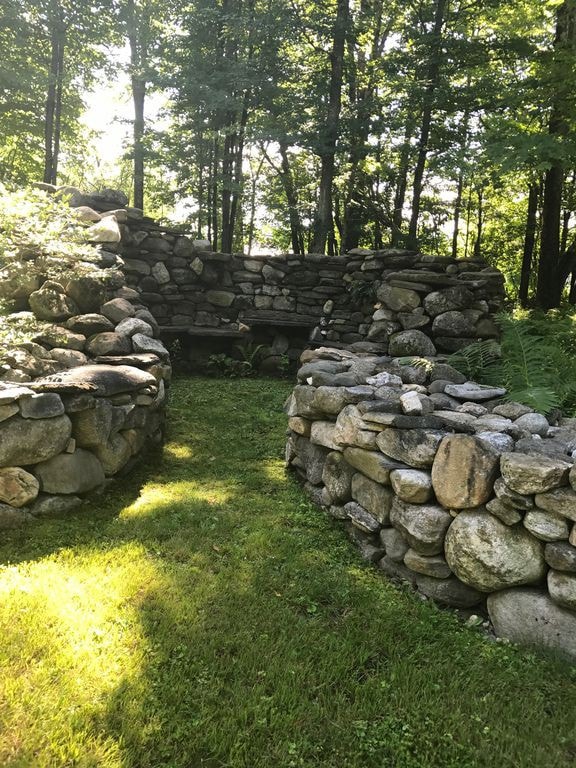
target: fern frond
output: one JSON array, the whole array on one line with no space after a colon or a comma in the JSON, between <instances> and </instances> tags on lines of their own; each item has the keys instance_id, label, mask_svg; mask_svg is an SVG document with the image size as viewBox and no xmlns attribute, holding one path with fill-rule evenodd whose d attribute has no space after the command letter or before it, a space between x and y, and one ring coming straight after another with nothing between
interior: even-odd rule
<instances>
[{"instance_id":1,"label":"fern frond","mask_svg":"<svg viewBox=\"0 0 576 768\"><path fill-rule=\"evenodd\" d=\"M499 359L501 355L500 345L492 339L488 339L473 343L452 354L448 358L448 363L472 380L479 380L483 378L483 374L489 367L494 365Z\"/></svg>"}]
</instances>

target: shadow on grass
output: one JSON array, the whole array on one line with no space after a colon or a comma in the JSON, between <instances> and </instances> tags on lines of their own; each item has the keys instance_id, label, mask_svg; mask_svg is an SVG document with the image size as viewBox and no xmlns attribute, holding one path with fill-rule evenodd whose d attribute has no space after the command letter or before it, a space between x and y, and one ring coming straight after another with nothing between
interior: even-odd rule
<instances>
[{"instance_id":1,"label":"shadow on grass","mask_svg":"<svg viewBox=\"0 0 576 768\"><path fill-rule=\"evenodd\" d=\"M278 410L288 387L276 383L252 381L221 382L194 380L177 384L173 399L171 436L161 462L141 469L123 490L121 500L110 497L92 505L93 513L77 516L61 534L61 521L49 521L28 535L23 559L40 558L67 547L80 559L94 551L109 551L111 564L132 541L140 546L143 574L128 603L136 613L140 636L135 665L128 664L98 706L85 711L81 729L115 745L116 760L107 762L85 748L84 762L61 763L129 768L291 768L295 766L353 768L466 768L476 766L572 766L576 695L566 667L508 647L489 643L450 615L385 582L376 571L363 565L339 528L309 505L293 478L285 476L281 461L284 421Z\"/></svg>"}]
</instances>

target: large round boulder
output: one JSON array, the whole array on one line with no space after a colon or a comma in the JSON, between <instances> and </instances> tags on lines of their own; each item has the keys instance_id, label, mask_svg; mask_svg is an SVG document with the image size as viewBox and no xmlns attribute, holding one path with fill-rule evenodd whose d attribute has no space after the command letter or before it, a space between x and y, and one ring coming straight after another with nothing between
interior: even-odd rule
<instances>
[{"instance_id":1,"label":"large round boulder","mask_svg":"<svg viewBox=\"0 0 576 768\"><path fill-rule=\"evenodd\" d=\"M451 569L461 581L483 592L491 592L509 587L535 583L543 579L547 570L545 561L543 544L535 538L523 527L509 527L492 515L482 511L470 510L459 514L448 529L445 542L445 557Z\"/></svg>"},{"instance_id":2,"label":"large round boulder","mask_svg":"<svg viewBox=\"0 0 576 768\"><path fill-rule=\"evenodd\" d=\"M421 331L417 330L409 330L405 331L401 331L392 335L389 342L389 354L394 357L413 356L431 357L436 355L436 349L433 343L429 337Z\"/></svg>"}]
</instances>

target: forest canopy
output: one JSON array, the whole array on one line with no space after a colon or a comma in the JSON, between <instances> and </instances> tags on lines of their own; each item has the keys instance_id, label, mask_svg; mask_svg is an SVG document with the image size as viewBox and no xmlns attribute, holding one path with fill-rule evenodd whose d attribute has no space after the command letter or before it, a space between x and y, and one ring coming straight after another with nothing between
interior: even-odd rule
<instances>
[{"instance_id":1,"label":"forest canopy","mask_svg":"<svg viewBox=\"0 0 576 768\"><path fill-rule=\"evenodd\" d=\"M510 296L545 309L558 306L564 292L576 303L575 207L576 203L576 0L204 0L4 0L0 9L0 182L12 187L40 179L52 184L77 183L86 153L80 118L87 95L99 77L113 81L119 75L113 51L127 50L125 69L133 105L131 144L116 177L103 180L130 193L132 204L153 214L187 201L186 229L223 251L252 250L256 247L333 254L357 248L404 247L459 258L481 256L505 272ZM160 122L146 111L152 94L163 94L166 106Z\"/></svg>"}]
</instances>

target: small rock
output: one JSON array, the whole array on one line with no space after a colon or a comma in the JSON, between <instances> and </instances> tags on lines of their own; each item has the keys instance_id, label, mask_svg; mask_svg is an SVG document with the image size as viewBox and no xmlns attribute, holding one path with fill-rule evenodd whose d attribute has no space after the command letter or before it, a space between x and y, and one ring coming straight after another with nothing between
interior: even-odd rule
<instances>
[{"instance_id":1,"label":"small rock","mask_svg":"<svg viewBox=\"0 0 576 768\"><path fill-rule=\"evenodd\" d=\"M356 502L353 501L343 505L352 524L361 530L368 533L378 533L381 527L379 522L375 518Z\"/></svg>"},{"instance_id":2,"label":"small rock","mask_svg":"<svg viewBox=\"0 0 576 768\"><path fill-rule=\"evenodd\" d=\"M381 451L388 456L412 467L419 468L425 468L431 466L441 441L445 433L433 430L427 431L419 429L404 429L386 428L376 438L377 444Z\"/></svg>"},{"instance_id":3,"label":"small rock","mask_svg":"<svg viewBox=\"0 0 576 768\"><path fill-rule=\"evenodd\" d=\"M447 435L440 444L432 468L432 483L438 502L448 509L462 509L478 507L491 497L498 470L498 454L490 446L474 437L466 435Z\"/></svg>"},{"instance_id":4,"label":"small rock","mask_svg":"<svg viewBox=\"0 0 576 768\"><path fill-rule=\"evenodd\" d=\"M105 303L101 308L101 314L103 315L115 325L126 319L134 316L135 312L135 308L130 302L125 299L119 298L115 298Z\"/></svg>"},{"instance_id":5,"label":"small rock","mask_svg":"<svg viewBox=\"0 0 576 768\"><path fill-rule=\"evenodd\" d=\"M341 453L333 451L326 458L322 474L322 478L331 499L332 503L337 505L347 503L352 497L352 478L354 474L354 470L346 461Z\"/></svg>"},{"instance_id":6,"label":"small rock","mask_svg":"<svg viewBox=\"0 0 576 768\"><path fill-rule=\"evenodd\" d=\"M63 453L37 465L33 470L39 481L43 492L54 494L81 494L92 490L103 483L105 479L102 466L94 454L87 450L79 449L73 454Z\"/></svg>"},{"instance_id":7,"label":"small rock","mask_svg":"<svg viewBox=\"0 0 576 768\"><path fill-rule=\"evenodd\" d=\"M349 464L371 479L379 483L389 484L390 480L390 473L393 469L404 468L403 465L390 459L379 452L366 450L354 447L347 447L344 451L344 457Z\"/></svg>"},{"instance_id":8,"label":"small rock","mask_svg":"<svg viewBox=\"0 0 576 768\"><path fill-rule=\"evenodd\" d=\"M479 402L498 398L503 396L507 393L505 389L486 385L481 385L474 382L467 382L463 384L447 384L444 390L446 394L459 400Z\"/></svg>"},{"instance_id":9,"label":"small rock","mask_svg":"<svg viewBox=\"0 0 576 768\"><path fill-rule=\"evenodd\" d=\"M538 457L517 453L506 453L501 456L501 471L504 481L512 490L524 495L535 494L540 494L566 484L569 471L572 465L568 462L561 459L554 459L543 456Z\"/></svg>"},{"instance_id":10,"label":"small rock","mask_svg":"<svg viewBox=\"0 0 576 768\"><path fill-rule=\"evenodd\" d=\"M430 556L424 556L412 549L408 549L404 557L404 564L413 571L439 579L444 579L449 577L452 573L444 557L440 555Z\"/></svg>"},{"instance_id":11,"label":"small rock","mask_svg":"<svg viewBox=\"0 0 576 768\"><path fill-rule=\"evenodd\" d=\"M576 611L576 575L569 573L552 570L550 570L547 577L548 589L551 597L554 602L563 607Z\"/></svg>"},{"instance_id":12,"label":"small rock","mask_svg":"<svg viewBox=\"0 0 576 768\"><path fill-rule=\"evenodd\" d=\"M547 435L550 426L546 417L538 413L527 413L515 419L514 423L516 426L543 437Z\"/></svg>"},{"instance_id":13,"label":"small rock","mask_svg":"<svg viewBox=\"0 0 576 768\"><path fill-rule=\"evenodd\" d=\"M402 563L404 559L405 555L409 548L409 544L399 531L394 528L385 528L380 531L380 539L385 549L387 557L388 557L395 562Z\"/></svg>"},{"instance_id":14,"label":"small rock","mask_svg":"<svg viewBox=\"0 0 576 768\"><path fill-rule=\"evenodd\" d=\"M546 544L545 549L545 560L550 567L558 571L576 573L576 548L564 541L559 541Z\"/></svg>"},{"instance_id":15,"label":"small rock","mask_svg":"<svg viewBox=\"0 0 576 768\"><path fill-rule=\"evenodd\" d=\"M566 519L550 513L532 509L528 511L525 516L523 521L524 527L537 538L543 541L548 542L567 540L569 536L569 528Z\"/></svg>"},{"instance_id":16,"label":"small rock","mask_svg":"<svg viewBox=\"0 0 576 768\"><path fill-rule=\"evenodd\" d=\"M514 525L522 520L522 516L518 511L518 510L505 504L502 500L497 498L498 499L493 499L486 504L486 508L490 513L494 515L502 522L506 525L510 526Z\"/></svg>"},{"instance_id":17,"label":"small rock","mask_svg":"<svg viewBox=\"0 0 576 768\"><path fill-rule=\"evenodd\" d=\"M450 514L441 507L433 505L414 505L403 502L395 498L391 512L390 519L394 527L398 528L413 549L424 555L433 555L440 554L443 550L444 538L452 520Z\"/></svg>"},{"instance_id":18,"label":"small rock","mask_svg":"<svg viewBox=\"0 0 576 768\"><path fill-rule=\"evenodd\" d=\"M63 403L59 395L54 393L43 393L39 394L33 394L22 397L19 401L20 411L22 417L28 419L39 419L50 418L64 414L65 411Z\"/></svg>"},{"instance_id":19,"label":"small rock","mask_svg":"<svg viewBox=\"0 0 576 768\"><path fill-rule=\"evenodd\" d=\"M39 490L39 484L34 476L20 467L5 467L0 470L0 501L17 508L23 507L32 501L37 497Z\"/></svg>"},{"instance_id":20,"label":"small rock","mask_svg":"<svg viewBox=\"0 0 576 768\"><path fill-rule=\"evenodd\" d=\"M392 487L397 496L403 501L410 503L425 503L430 500L433 494L431 477L429 473L423 471L411 469L402 469L398 470L393 470L390 475Z\"/></svg>"}]
</instances>

